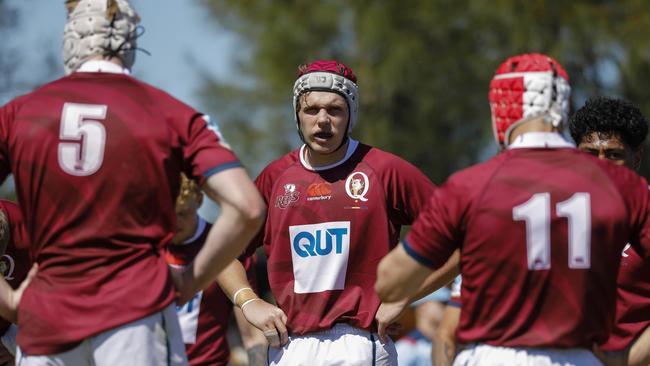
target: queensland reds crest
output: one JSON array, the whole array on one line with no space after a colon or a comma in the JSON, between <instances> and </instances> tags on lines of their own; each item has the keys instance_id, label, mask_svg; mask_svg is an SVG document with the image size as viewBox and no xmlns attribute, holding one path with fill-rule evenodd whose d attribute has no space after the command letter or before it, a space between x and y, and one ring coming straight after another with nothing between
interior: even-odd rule
<instances>
[{"instance_id":1,"label":"queensland reds crest","mask_svg":"<svg viewBox=\"0 0 650 366\"><path fill-rule=\"evenodd\" d=\"M285 191L283 195L279 195L276 199L276 207L283 209L286 208L299 199L299 193L296 189L296 185L289 183L284 185L284 191Z\"/></svg>"},{"instance_id":2,"label":"queensland reds crest","mask_svg":"<svg viewBox=\"0 0 650 366\"><path fill-rule=\"evenodd\" d=\"M365 196L369 189L369 178L365 173L361 172L354 172L350 174L346 180L345 187L347 195L355 200L359 200L365 202L369 200Z\"/></svg>"}]
</instances>

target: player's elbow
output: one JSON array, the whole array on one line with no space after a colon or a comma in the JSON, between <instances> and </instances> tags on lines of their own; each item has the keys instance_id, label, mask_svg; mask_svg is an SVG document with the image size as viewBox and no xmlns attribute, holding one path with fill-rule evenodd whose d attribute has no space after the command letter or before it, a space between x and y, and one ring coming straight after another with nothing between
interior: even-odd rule
<instances>
[{"instance_id":1,"label":"player's elbow","mask_svg":"<svg viewBox=\"0 0 650 366\"><path fill-rule=\"evenodd\" d=\"M239 213L240 217L247 229L251 230L255 232L260 228L266 217L266 206L263 200L258 196L257 198L249 200L246 204L239 206Z\"/></svg>"},{"instance_id":2,"label":"player's elbow","mask_svg":"<svg viewBox=\"0 0 650 366\"><path fill-rule=\"evenodd\" d=\"M375 290L382 302L394 302L402 300L405 296L400 292L400 286L394 281L395 277L394 268L389 262L390 262L389 258L384 258L380 263L377 270L377 280L375 284Z\"/></svg>"}]
</instances>

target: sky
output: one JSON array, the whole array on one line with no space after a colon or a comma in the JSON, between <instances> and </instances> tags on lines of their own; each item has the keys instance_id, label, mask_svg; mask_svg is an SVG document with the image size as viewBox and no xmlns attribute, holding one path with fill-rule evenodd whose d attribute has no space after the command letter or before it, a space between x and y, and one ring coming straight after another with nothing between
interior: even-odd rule
<instances>
[{"instance_id":1,"label":"sky","mask_svg":"<svg viewBox=\"0 0 650 366\"><path fill-rule=\"evenodd\" d=\"M216 77L226 78L232 66L232 59L228 57L236 40L234 36L218 26L216 22L197 0L130 0L141 17L145 32L138 42L138 46L150 52L151 57L139 51L133 70L134 76L166 91L196 108L201 109L201 102L197 93L201 79L198 69L207 70ZM19 46L26 56L23 64L19 71L19 77L30 80L41 76L37 69L43 67L43 55L50 52L61 65L61 40L66 17L64 0L6 0L9 6L17 8L19 12L19 26L12 31L11 44ZM44 80L32 80L39 83ZM49 78L61 76L55 75Z\"/></svg>"},{"instance_id":2,"label":"sky","mask_svg":"<svg viewBox=\"0 0 650 366\"><path fill-rule=\"evenodd\" d=\"M198 91L202 77L198 70L207 71L215 77L227 79L233 67L233 59L228 57L238 41L235 36L220 28L216 22L197 0L130 0L142 19L141 24L146 31L138 41L138 46L150 52L151 57L139 51L132 71L134 76L146 82L162 89L199 110L203 109ZM18 27L12 30L10 39L4 41L16 48L25 58L21 62L17 78L35 85L60 77L63 71L61 53L62 35L66 17L64 0L6 0L9 6L17 9L19 13ZM59 74L43 76L44 59L47 54L54 55L56 62L61 66ZM204 200L204 204L200 211L201 215L211 222L216 216L216 208L208 200ZM15 95L5 96L11 98L30 90L16 90ZM13 189L11 181L0 190Z\"/></svg>"}]
</instances>

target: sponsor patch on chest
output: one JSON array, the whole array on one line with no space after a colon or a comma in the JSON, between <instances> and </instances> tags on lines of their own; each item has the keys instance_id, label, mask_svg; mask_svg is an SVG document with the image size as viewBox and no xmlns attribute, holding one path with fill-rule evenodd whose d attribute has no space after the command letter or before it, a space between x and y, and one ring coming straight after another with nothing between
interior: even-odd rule
<instances>
[{"instance_id":1,"label":"sponsor patch on chest","mask_svg":"<svg viewBox=\"0 0 650 366\"><path fill-rule=\"evenodd\" d=\"M327 222L316 224L290 226L289 229L294 277L294 293L313 293L331 290L340 290L344 288L347 270L350 246L350 221L338 221L336 222Z\"/></svg>"}]
</instances>

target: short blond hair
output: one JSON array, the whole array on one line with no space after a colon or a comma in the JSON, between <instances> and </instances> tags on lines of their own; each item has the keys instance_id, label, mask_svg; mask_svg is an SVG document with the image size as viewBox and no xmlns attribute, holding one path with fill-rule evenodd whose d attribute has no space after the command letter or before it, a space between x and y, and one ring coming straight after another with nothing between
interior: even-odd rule
<instances>
[{"instance_id":1,"label":"short blond hair","mask_svg":"<svg viewBox=\"0 0 650 366\"><path fill-rule=\"evenodd\" d=\"M181 184L179 192L176 203L178 206L186 204L189 201L194 201L199 202L202 196L201 190L198 184L195 180L190 179L183 173L181 173Z\"/></svg>"}]
</instances>

